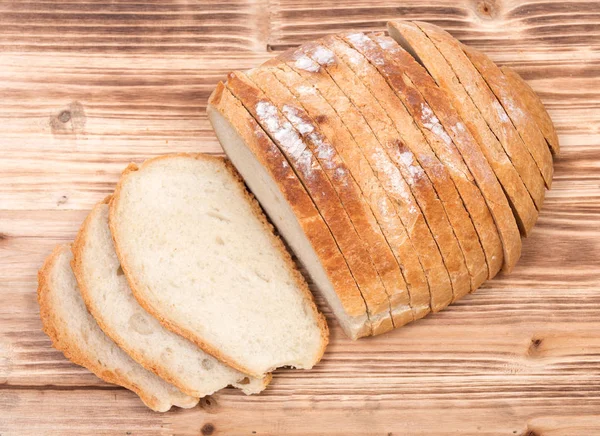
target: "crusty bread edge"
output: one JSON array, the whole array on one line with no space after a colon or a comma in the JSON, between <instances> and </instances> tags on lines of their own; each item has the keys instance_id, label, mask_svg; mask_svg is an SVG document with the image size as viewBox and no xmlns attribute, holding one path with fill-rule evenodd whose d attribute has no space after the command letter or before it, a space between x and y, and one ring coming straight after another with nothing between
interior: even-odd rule
<instances>
[{"instance_id":1,"label":"crusty bread edge","mask_svg":"<svg viewBox=\"0 0 600 436\"><path fill-rule=\"evenodd\" d=\"M203 154L181 153L173 153L152 158L145 161L139 166L133 163L129 164L122 174L110 202L109 217L109 226L115 247L121 266L136 299L142 307L153 316L166 328L190 340L203 350L222 362L243 373L253 377L262 378L266 374L257 374L237 362L232 358L201 339L191 331L180 326L166 319L154 308L141 297L140 289L141 285L131 273L127 259L122 252L118 241L114 215L119 201L123 184L132 172L138 171L159 160L183 157L198 159L211 159L226 162L225 158ZM316 364L322 358L329 339L327 324L323 315L318 312L308 286L304 284L303 288L304 297L309 299L317 318L322 340L322 345L314 360ZM288 265L293 267L297 281L301 276L283 244L279 241L279 248L284 256ZM252 205L262 223L269 224L265 229L270 232L272 239L277 239L273 232L273 228L265 219L255 199ZM252 198L242 184L243 191L249 196L246 198Z\"/></svg>"},{"instance_id":2,"label":"crusty bread edge","mask_svg":"<svg viewBox=\"0 0 600 436\"><path fill-rule=\"evenodd\" d=\"M103 370L96 365L93 360L88 358L75 343L73 344L61 334L56 326L57 322L48 295L50 291L51 281L50 276L56 260L63 250L68 250L69 246L66 244L55 246L51 254L47 257L38 273L38 282L37 297L40 310L40 315L43 326L43 331L48 335L52 342L54 348L62 352L67 359L80 366L85 367L101 379L109 383L116 384L126 388L132 391L139 396L142 401L150 408L155 411L164 412L170 409L165 409L160 407L160 401L156 397L145 392L143 388L133 383L121 375L115 372Z\"/></svg>"}]
</instances>

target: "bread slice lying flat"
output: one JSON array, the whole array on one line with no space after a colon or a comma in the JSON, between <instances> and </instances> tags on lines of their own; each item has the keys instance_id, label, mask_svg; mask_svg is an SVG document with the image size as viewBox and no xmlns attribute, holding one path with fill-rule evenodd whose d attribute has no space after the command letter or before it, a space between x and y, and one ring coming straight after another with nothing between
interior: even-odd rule
<instances>
[{"instance_id":1,"label":"bread slice lying flat","mask_svg":"<svg viewBox=\"0 0 600 436\"><path fill-rule=\"evenodd\" d=\"M228 385L233 385L241 389L247 394L257 393L264 390L271 377L259 378L250 378L207 354L191 342L165 328L153 317L141 307L133 295L121 268L114 247L108 223L109 205L103 202L94 207L83 224L73 246L73 269L86 305L104 332L135 360L148 370L153 372L174 385L187 394L198 398L208 395Z\"/></svg>"},{"instance_id":2,"label":"bread slice lying flat","mask_svg":"<svg viewBox=\"0 0 600 436\"><path fill-rule=\"evenodd\" d=\"M250 376L261 377L278 367L285 366L308 369L320 360L328 340L328 332L324 318L317 310L308 287L279 239L231 165L222 158L184 154L165 156L149 160L140 166L130 165L122 175L110 204L109 224L120 263L136 299L167 328L189 339L205 351L234 368Z\"/></svg>"},{"instance_id":3,"label":"bread slice lying flat","mask_svg":"<svg viewBox=\"0 0 600 436\"><path fill-rule=\"evenodd\" d=\"M250 114L223 84L219 83L210 98L207 110L209 119L223 148L267 213L279 232L291 247L326 300L346 334L353 339L373 334L364 300L335 241L304 188L277 147L264 132Z\"/></svg>"},{"instance_id":4,"label":"bread slice lying flat","mask_svg":"<svg viewBox=\"0 0 600 436\"><path fill-rule=\"evenodd\" d=\"M136 393L148 407L156 411L164 412L170 409L173 405L185 408L195 407L199 399L184 394L174 387L142 367L134 361L104 334L86 308L78 288L76 280L71 268L72 255L69 245L59 245L46 260L39 273L38 299L44 330L51 339L55 348L63 352L65 356L75 363L85 367L107 382L118 384Z\"/></svg>"}]
</instances>

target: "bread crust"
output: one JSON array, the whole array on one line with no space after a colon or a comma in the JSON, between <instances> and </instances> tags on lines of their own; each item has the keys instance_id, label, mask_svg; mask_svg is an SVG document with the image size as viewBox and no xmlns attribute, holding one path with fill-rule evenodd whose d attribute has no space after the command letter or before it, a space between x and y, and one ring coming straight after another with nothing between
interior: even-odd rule
<instances>
[{"instance_id":1,"label":"bread crust","mask_svg":"<svg viewBox=\"0 0 600 436\"><path fill-rule=\"evenodd\" d=\"M552 156L545 139L532 116L528 111L522 100L509 83L499 67L483 53L479 51L461 44L462 49L479 72L503 107L526 148L529 152L542 176L547 189L551 188L553 173L553 163Z\"/></svg>"},{"instance_id":2,"label":"bread crust","mask_svg":"<svg viewBox=\"0 0 600 436\"><path fill-rule=\"evenodd\" d=\"M503 269L508 272L512 270L521 255L521 242L517 221L525 234L533 225L538 215L532 200L514 168L501 147L454 74L450 66L427 37L416 25L406 22L391 22L387 24L391 35L399 41L403 36L416 52L416 56L420 58L431 75L424 75L416 84L458 149L474 177L484 197L492 215L502 242L504 257ZM411 65L412 56L398 52L403 65ZM438 87L431 77L436 79Z\"/></svg>"},{"instance_id":3,"label":"bread crust","mask_svg":"<svg viewBox=\"0 0 600 436\"><path fill-rule=\"evenodd\" d=\"M110 195L94 206L84 221L79 231L71 248L73 255L71 265L78 284L81 295L88 310L92 315L104 333L134 360L148 370L154 373L162 379L175 386L181 391L193 397L201 397L212 394L214 392L199 392L194 388L190 387L186 382L175 375L173 371L159 361L149 359L144 355L131 348L127 342L122 340L121 335L117 334L112 326L107 324L103 315L97 308L94 302L87 284L83 267L83 254L88 242L90 224L95 215L100 212L100 206L109 204L112 195ZM262 386L266 387L272 378L271 373L262 379ZM242 381L246 376L241 373L239 378L236 382ZM243 385L238 385L234 383L238 388L243 389Z\"/></svg>"},{"instance_id":4,"label":"bread crust","mask_svg":"<svg viewBox=\"0 0 600 436\"><path fill-rule=\"evenodd\" d=\"M123 172L110 202L109 219L109 225L119 260L130 287L136 299L143 308L152 315L166 328L184 337L194 343L204 351L231 367L252 377L262 378L266 374L258 374L236 361L231 357L222 352L215 346L206 342L196 333L181 326L164 317L157 308L144 299L143 287L131 271L127 257L123 255L118 238L118 231L115 219L123 185L131 173L139 171L161 160L177 158L211 159L224 163L223 158L201 154L176 153L164 155L144 161L140 166L131 163ZM314 306L314 310L318 315L316 319L321 335L322 345L315 359L315 364L321 359L328 342L328 328L323 316L318 311L311 297L309 305ZM293 268L295 278L299 279L295 265L290 259L288 265ZM278 248L282 250L282 255L287 255L289 259L289 254L281 242ZM271 234L272 241L276 239L271 226L264 229ZM305 298L311 294L307 287L303 292ZM263 223L267 223L261 212L258 217ZM242 192L247 193L242 183L241 185Z\"/></svg>"},{"instance_id":5,"label":"bread crust","mask_svg":"<svg viewBox=\"0 0 600 436\"><path fill-rule=\"evenodd\" d=\"M513 69L507 66L502 66L501 70L505 76L513 90L520 97L528 112L534 119L538 127L544 136L551 153L557 155L560 153L560 146L553 122L542 102L539 97L526 81Z\"/></svg>"},{"instance_id":6,"label":"bread crust","mask_svg":"<svg viewBox=\"0 0 600 436\"><path fill-rule=\"evenodd\" d=\"M439 281L434 280L435 286L431 286L433 303L440 308L454 300L466 294L471 290L470 279L464 256L442 204L429 179L415 158L406 138L399 135L393 124L383 109L361 82L345 64L337 61L326 67L340 87L350 84L351 88L344 91L361 111L370 129L389 158L400 172L405 182L410 188L410 192L416 205L434 238L438 251L441 255L443 267L448 275L451 283L451 289L448 293ZM361 47L356 50L364 55Z\"/></svg>"},{"instance_id":7,"label":"bread crust","mask_svg":"<svg viewBox=\"0 0 600 436\"><path fill-rule=\"evenodd\" d=\"M286 120L277 109L252 82L240 73L234 72L229 74L226 86L242 103L276 144L306 190L333 236L343 255L364 299L372 326L373 334L379 334L393 329L388 298L364 243L359 236L334 189L316 159L293 127L288 123L289 129L285 131ZM264 118L258 109L259 105L269 105L273 110L268 118ZM267 131L274 122L276 131ZM279 138L281 132L287 133L284 137Z\"/></svg>"},{"instance_id":8,"label":"bread crust","mask_svg":"<svg viewBox=\"0 0 600 436\"><path fill-rule=\"evenodd\" d=\"M325 175L337 193L340 202L346 211L359 237L363 240L372 262L381 280L388 302L387 308L392 318L393 327L397 327L392 311L392 307L399 316L404 316L402 324L413 320L407 289L399 266L370 208L353 176L341 158L329 137L327 137L316 122L306 111L291 91L278 80L269 68L258 68L246 73L246 77L252 81L277 107L304 140Z\"/></svg>"},{"instance_id":9,"label":"bread crust","mask_svg":"<svg viewBox=\"0 0 600 436\"><path fill-rule=\"evenodd\" d=\"M396 212L391 200L386 193L369 165L364 165L365 159L364 155L341 116L322 94L322 87L314 87L288 64L280 64L272 67L264 66L260 70L267 70L293 93L298 102L315 121L327 138L330 138L332 145L350 173L357 183L370 206L400 267L408 289L409 301L413 311L413 317L418 320L430 312L430 301L429 288L426 277L413 245ZM398 293L396 298L392 295L392 311L395 327L401 326L410 320L405 317L396 316L393 309L396 304L405 304L402 293Z\"/></svg>"},{"instance_id":10,"label":"bread crust","mask_svg":"<svg viewBox=\"0 0 600 436\"><path fill-rule=\"evenodd\" d=\"M406 87L402 93L394 91L375 67L370 64L366 58L339 38L332 37L325 40L326 45L351 69L376 99L400 136L404 140L404 144L425 173L439 199L463 254L470 278L470 290L476 290L488 277L488 266L480 238L469 210L485 211L489 220L484 222L496 238L497 250L502 257L501 244L491 217L478 188L473 184L472 177L461 160L455 163L449 158L443 162L437 155L442 149L442 158L449 154L444 151L450 147L431 131L423 126L423 120L431 122L430 118L425 119L422 113L427 106L424 100L414 87ZM473 189L465 189L468 193L475 192L478 196L461 197L450 171L454 167L464 167L454 178L464 182ZM498 270L502 263L501 257L497 262ZM433 149L437 145L437 153ZM410 156L405 152L404 156Z\"/></svg>"},{"instance_id":11,"label":"bread crust","mask_svg":"<svg viewBox=\"0 0 600 436\"><path fill-rule=\"evenodd\" d=\"M85 349L81 348L78 344L70 340L67 335L63 334L60 327L61 321L56 317L49 294L51 290L51 272L60 256L66 251L70 250L69 245L57 245L52 252L46 259L38 274L38 286L37 295L44 332L49 336L55 348L60 351L75 364L85 367L104 381L124 387L134 392L152 410L164 412L170 409L165 407L164 402L145 390L143 386L139 386L130 380L123 374L105 369L98 361L88 356ZM175 400L172 404L181 407L194 407L199 400L195 399L194 401L176 404Z\"/></svg>"},{"instance_id":12,"label":"bread crust","mask_svg":"<svg viewBox=\"0 0 600 436\"><path fill-rule=\"evenodd\" d=\"M389 158L385 150L377 139L358 108L325 67L321 68L317 63L303 54L317 48L318 44L313 43L301 47L297 53L288 53L287 65L296 71L317 87L324 96L338 112L354 135L356 142L361 149L366 163L376 175L385 191L392 200L394 208L418 253L420 262L426 274L429 284L432 311L438 311L447 306L452 300L452 285L438 247L420 209L397 166ZM316 68L300 68L305 58L314 63ZM353 83L352 75L340 83Z\"/></svg>"},{"instance_id":13,"label":"bread crust","mask_svg":"<svg viewBox=\"0 0 600 436\"><path fill-rule=\"evenodd\" d=\"M461 49L460 43L449 34L440 28L424 22L415 22L428 37L448 61L457 76L470 96L491 130L498 139L510 161L519 174L537 209L539 211L543 203L545 192L544 182L540 172L535 163L509 119L504 110L480 74Z\"/></svg>"}]
</instances>

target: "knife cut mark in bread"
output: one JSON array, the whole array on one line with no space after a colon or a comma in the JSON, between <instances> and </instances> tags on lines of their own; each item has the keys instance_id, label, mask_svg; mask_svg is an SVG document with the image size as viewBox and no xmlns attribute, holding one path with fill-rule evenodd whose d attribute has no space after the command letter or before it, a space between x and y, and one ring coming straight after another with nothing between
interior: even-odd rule
<instances>
[{"instance_id":1,"label":"knife cut mark in bread","mask_svg":"<svg viewBox=\"0 0 600 436\"><path fill-rule=\"evenodd\" d=\"M507 66L502 66L501 69L514 91L521 99L526 108L526 110L534 119L538 127L544 136L548 146L553 154L558 155L560 151L559 141L552 121L547 111L539 97L527 82L514 70Z\"/></svg>"},{"instance_id":2,"label":"knife cut mark in bread","mask_svg":"<svg viewBox=\"0 0 600 436\"><path fill-rule=\"evenodd\" d=\"M131 165L123 172L110 203L109 223L119 261L134 295L140 304L167 328L187 338L208 353L241 372L259 379L281 365L310 370L321 358L328 340L328 330L323 316L318 312L308 287L279 238L273 232L256 201L246 190L239 176L226 160L203 155L180 155L163 156L145 161L141 166Z\"/></svg>"},{"instance_id":3,"label":"knife cut mark in bread","mask_svg":"<svg viewBox=\"0 0 600 436\"><path fill-rule=\"evenodd\" d=\"M399 266L370 208L354 178L338 154L336 149L317 124L304 109L290 90L277 80L270 69L255 69L247 73L247 77L267 96L300 135L336 191L342 205L348 214L358 235L364 242L386 293L394 327L399 326L394 321L398 319L402 325L413 320L406 285Z\"/></svg>"},{"instance_id":4,"label":"knife cut mark in bread","mask_svg":"<svg viewBox=\"0 0 600 436\"><path fill-rule=\"evenodd\" d=\"M263 390L271 379L270 375L260 379L250 378L220 362L204 352L190 341L166 329L153 317L142 308L133 295L123 274L114 247L108 223L109 205L103 202L94 207L84 222L73 245L73 260L72 265L82 295L88 309L106 335L137 362L189 395L198 398L211 394L229 385L233 385L248 394L257 393Z\"/></svg>"},{"instance_id":5,"label":"knife cut mark in bread","mask_svg":"<svg viewBox=\"0 0 600 436\"><path fill-rule=\"evenodd\" d=\"M436 26L419 22L418 25L429 38L440 52L447 60L491 130L502 146L511 163L517 171L529 193L538 211L543 203L545 192L544 180L535 162L527 150L503 108L479 73L462 50L459 42L446 32Z\"/></svg>"},{"instance_id":6,"label":"knife cut mark in bread","mask_svg":"<svg viewBox=\"0 0 600 436\"><path fill-rule=\"evenodd\" d=\"M304 186L334 237L345 259L365 301L373 332L377 334L393 329L388 298L363 240L361 240L349 216L343 207L335 190L317 160L296 129L285 118L273 103L250 81L242 73L234 72L228 76L226 86L242 103L253 116L273 141L280 149Z\"/></svg>"},{"instance_id":7,"label":"knife cut mark in bread","mask_svg":"<svg viewBox=\"0 0 600 436\"><path fill-rule=\"evenodd\" d=\"M346 334L353 339L369 335L371 331L364 301L342 255L325 223L308 195L276 145L269 138L251 115L223 84L219 83L209 99L207 111L209 119L224 150L283 237L291 247L326 300Z\"/></svg>"},{"instance_id":8,"label":"knife cut mark in bread","mask_svg":"<svg viewBox=\"0 0 600 436\"><path fill-rule=\"evenodd\" d=\"M329 73L328 69L320 65L304 53L316 48L314 42L293 53L289 64L294 66L299 71L305 71L308 80L321 88L320 84L322 76L328 77L335 86L327 89L327 93L332 93L332 106L340 107L335 101L341 95L349 102L348 115L353 120L348 122L355 130L356 141L362 150L367 162L372 168L385 190L394 201L394 206L406 229L409 236L418 252L421 262L429 280L432 310L438 311L447 306L452 300L452 287L449 275L436 242L414 197L400 170L390 158L367 122L353 94L355 85L353 75L342 80Z\"/></svg>"},{"instance_id":9,"label":"knife cut mark in bread","mask_svg":"<svg viewBox=\"0 0 600 436\"><path fill-rule=\"evenodd\" d=\"M432 132L421 125L422 130L417 126L423 122L407 109L406 104L410 105L414 100L422 99L416 104L419 109L428 107L414 88L409 88L403 93L407 98L403 100L396 94L383 77L362 55L338 38L326 38L325 44L336 53L337 57L349 67L378 101L406 145L429 179L435 192L440 200L464 256L471 280L470 290L476 290L488 277L488 267L480 239L473 222L474 220L465 206L468 201L463 201L450 174L449 167L456 165L450 161L442 162L431 147L424 134ZM464 168L466 172L460 172L456 177L471 185L478 194L479 202L470 208L479 212L482 208L490 215L478 189L467 176L468 170ZM488 224L496 237L499 254L502 257L501 244L491 217ZM450 144L443 142L438 148L446 150L450 149ZM501 257L496 263L500 267L502 263ZM403 154L407 159L410 155Z\"/></svg>"},{"instance_id":10,"label":"knife cut mark in bread","mask_svg":"<svg viewBox=\"0 0 600 436\"><path fill-rule=\"evenodd\" d=\"M502 148L449 65L425 34L415 24L404 22L389 22L389 33L405 48L411 50L414 57L421 62L432 76L423 76L421 72L411 72L419 66L407 59L408 54L399 52L398 57L405 65L414 67L405 69L408 76L421 80L415 83L427 102L431 103L436 117L452 139L475 178L492 214L502 241L504 256L503 270L510 271L519 259L522 245L518 226L525 235L534 224L537 217L537 211L523 183Z\"/></svg>"},{"instance_id":11,"label":"knife cut mark in bread","mask_svg":"<svg viewBox=\"0 0 600 436\"><path fill-rule=\"evenodd\" d=\"M289 89L308 114L312 116L327 138L329 138L336 151L356 180L368 202L401 268L408 290L411 306L416 320L430 312L430 299L428 283L413 245L395 210L393 203L384 190L370 166L362 164L367 160L353 135L357 126L352 124L352 104L342 94L328 76L319 76L319 85L315 86L299 73L284 63L268 68L277 79ZM392 296L392 313L396 326L402 325L402 320L394 312L395 300ZM324 96L332 97L333 93L337 96L330 102ZM399 305L405 304L404 300L400 299ZM402 297L402 293L398 293L398 299ZM327 90L337 91L331 93Z\"/></svg>"},{"instance_id":12,"label":"knife cut mark in bread","mask_svg":"<svg viewBox=\"0 0 600 436\"><path fill-rule=\"evenodd\" d=\"M526 148L535 162L544 180L546 188L550 190L553 174L553 163L552 156L545 139L532 116L527 110L520 97L516 94L499 67L494 64L485 54L461 44L463 50L493 92L505 111Z\"/></svg>"},{"instance_id":13,"label":"knife cut mark in bread","mask_svg":"<svg viewBox=\"0 0 600 436\"><path fill-rule=\"evenodd\" d=\"M104 334L92 316L87 310L78 288L76 280L71 267L72 253L69 245L58 245L46 260L38 275L38 299L44 331L51 339L55 348L61 351L72 362L86 368L105 381L122 386L136 393L149 408L161 412L167 411L173 406L188 408L195 407L199 399L186 395L154 374L146 370L132 359Z\"/></svg>"}]
</instances>

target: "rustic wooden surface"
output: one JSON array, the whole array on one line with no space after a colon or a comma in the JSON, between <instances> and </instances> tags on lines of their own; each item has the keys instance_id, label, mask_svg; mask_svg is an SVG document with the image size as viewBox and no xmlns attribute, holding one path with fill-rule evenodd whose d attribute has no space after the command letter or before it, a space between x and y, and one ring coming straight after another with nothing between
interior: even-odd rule
<instances>
[{"instance_id":1,"label":"rustic wooden surface","mask_svg":"<svg viewBox=\"0 0 600 436\"><path fill-rule=\"evenodd\" d=\"M211 434L470 435L600 435L600 2L591 1L386 1L344 0L325 4L320 0L235 0L231 1L139 0L0 1L0 410L0 434L122 434ZM525 241L523 257L512 275L497 278L446 311L381 337L350 343L331 318L332 342L323 360L313 371L278 371L270 388L260 396L246 397L232 388L215 394L193 410L152 413L130 392L105 384L85 370L69 363L41 331L35 294L37 269L55 244L72 240L89 207L109 193L126 163L172 151L221 152L205 115L205 104L212 87L228 70L253 67L284 49L326 33L351 29L382 30L386 20L401 17L425 20L441 25L464 41L489 53L495 61L515 67L540 94L557 126L563 151L556 163L555 182L532 236Z\"/></svg>"}]
</instances>

